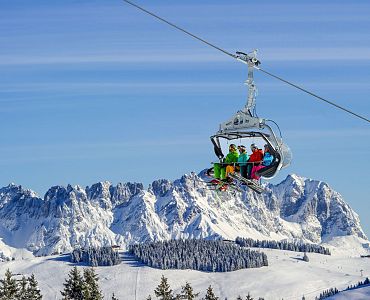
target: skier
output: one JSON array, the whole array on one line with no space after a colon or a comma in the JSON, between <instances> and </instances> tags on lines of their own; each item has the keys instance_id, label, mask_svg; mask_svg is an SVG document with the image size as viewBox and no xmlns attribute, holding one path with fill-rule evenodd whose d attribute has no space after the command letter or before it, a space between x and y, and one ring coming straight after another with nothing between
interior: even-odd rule
<instances>
[{"instance_id":1,"label":"skier","mask_svg":"<svg viewBox=\"0 0 370 300\"><path fill-rule=\"evenodd\" d=\"M249 161L248 168L248 179L251 179L252 168L255 166L258 166L263 160L263 158L264 154L262 149L258 149L258 148L254 143L252 144L251 145L251 149L252 153L249 158L248 163Z\"/></svg>"},{"instance_id":2,"label":"skier","mask_svg":"<svg viewBox=\"0 0 370 300\"><path fill-rule=\"evenodd\" d=\"M237 152L237 148L235 144L231 144L229 148L229 152L225 158L223 164L217 163L214 164L214 178L217 179L225 180L227 177L227 175L235 170L234 164L238 162L238 158L239 156Z\"/></svg>"},{"instance_id":3,"label":"skier","mask_svg":"<svg viewBox=\"0 0 370 300\"><path fill-rule=\"evenodd\" d=\"M270 149L268 145L264 145L264 149L265 153L264 152L263 160L261 165L253 166L251 173L251 179L253 179L257 180L260 178L255 173L259 170L264 168L270 165L272 162L274 158L270 151Z\"/></svg>"},{"instance_id":4,"label":"skier","mask_svg":"<svg viewBox=\"0 0 370 300\"><path fill-rule=\"evenodd\" d=\"M240 175L243 177L247 178L248 173L247 172L247 163L249 159L249 156L246 151L246 147L243 145L239 145L241 146L238 146L239 153L238 162L238 167L240 171Z\"/></svg>"}]
</instances>

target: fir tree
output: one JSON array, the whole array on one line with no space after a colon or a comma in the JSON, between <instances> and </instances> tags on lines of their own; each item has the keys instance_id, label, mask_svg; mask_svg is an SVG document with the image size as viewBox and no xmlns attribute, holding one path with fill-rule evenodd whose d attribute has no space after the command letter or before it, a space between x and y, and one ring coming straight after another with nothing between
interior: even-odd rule
<instances>
[{"instance_id":1,"label":"fir tree","mask_svg":"<svg viewBox=\"0 0 370 300\"><path fill-rule=\"evenodd\" d=\"M42 298L41 292L39 288L38 287L38 283L33 273L27 280L28 281L28 285L26 293L27 295L27 300L41 300Z\"/></svg>"},{"instance_id":2,"label":"fir tree","mask_svg":"<svg viewBox=\"0 0 370 300\"><path fill-rule=\"evenodd\" d=\"M211 286L209 286L207 290L206 296L205 296L204 300L218 300L219 298L215 296L215 295Z\"/></svg>"},{"instance_id":3,"label":"fir tree","mask_svg":"<svg viewBox=\"0 0 370 300\"><path fill-rule=\"evenodd\" d=\"M86 249L76 249L72 251L71 256L71 261L75 263L84 262L93 267L98 266L110 266L118 264L122 261L121 260L118 252L111 247L90 247Z\"/></svg>"},{"instance_id":4,"label":"fir tree","mask_svg":"<svg viewBox=\"0 0 370 300\"><path fill-rule=\"evenodd\" d=\"M246 296L246 300L254 300L248 292L248 295Z\"/></svg>"},{"instance_id":5,"label":"fir tree","mask_svg":"<svg viewBox=\"0 0 370 300\"><path fill-rule=\"evenodd\" d=\"M110 300L118 300L118 298L116 298L114 293L113 292L112 299ZM151 298L150 297L150 299L151 299Z\"/></svg>"},{"instance_id":6,"label":"fir tree","mask_svg":"<svg viewBox=\"0 0 370 300\"><path fill-rule=\"evenodd\" d=\"M148 295L147 299L145 300L152 300L151 295Z\"/></svg>"},{"instance_id":7,"label":"fir tree","mask_svg":"<svg viewBox=\"0 0 370 300\"><path fill-rule=\"evenodd\" d=\"M180 299L191 300L196 299L198 297L199 293L194 293L193 289L189 283L187 282L186 281L186 285L182 287L182 289L181 294L176 296L176 299Z\"/></svg>"},{"instance_id":8,"label":"fir tree","mask_svg":"<svg viewBox=\"0 0 370 300\"><path fill-rule=\"evenodd\" d=\"M84 282L84 286L83 290L84 300L103 300L103 296L98 284L98 277L93 268L85 268L83 272Z\"/></svg>"},{"instance_id":9,"label":"fir tree","mask_svg":"<svg viewBox=\"0 0 370 300\"><path fill-rule=\"evenodd\" d=\"M17 299L22 300L28 300L27 295L27 289L28 281L25 276L22 276L22 278L19 284Z\"/></svg>"},{"instance_id":10,"label":"fir tree","mask_svg":"<svg viewBox=\"0 0 370 300\"><path fill-rule=\"evenodd\" d=\"M239 295L237 298L237 300L243 300L241 296Z\"/></svg>"},{"instance_id":11,"label":"fir tree","mask_svg":"<svg viewBox=\"0 0 370 300\"><path fill-rule=\"evenodd\" d=\"M322 254L327 255L331 255L330 250L324 247L317 245L311 244L307 244L300 242L275 241L259 240L254 240L250 238L245 238L237 237L235 241L238 244L243 247L251 247L268 248L285 250L303 252L313 252Z\"/></svg>"},{"instance_id":12,"label":"fir tree","mask_svg":"<svg viewBox=\"0 0 370 300\"><path fill-rule=\"evenodd\" d=\"M17 300L18 288L18 286L16 280L12 277L13 275L9 269L7 269L5 274L5 278L0 280L0 299L3 300Z\"/></svg>"},{"instance_id":13,"label":"fir tree","mask_svg":"<svg viewBox=\"0 0 370 300\"><path fill-rule=\"evenodd\" d=\"M70 272L64 284L64 289L61 293L63 297L63 300L84 300L84 293L83 295L84 288L84 284L83 279L77 267L74 267Z\"/></svg>"},{"instance_id":14,"label":"fir tree","mask_svg":"<svg viewBox=\"0 0 370 300\"><path fill-rule=\"evenodd\" d=\"M162 275L160 284L157 287L154 292L155 292L156 297L159 297L160 300L172 300L173 298L172 291L170 288L170 286L167 281L167 278L164 277L164 275Z\"/></svg>"},{"instance_id":15,"label":"fir tree","mask_svg":"<svg viewBox=\"0 0 370 300\"><path fill-rule=\"evenodd\" d=\"M193 269L210 272L224 272L247 268L256 268L268 265L267 257L264 253L258 252L221 241L191 240L172 240L170 241L164 241L140 244L130 245L130 252L143 263L155 268L166 269Z\"/></svg>"}]
</instances>

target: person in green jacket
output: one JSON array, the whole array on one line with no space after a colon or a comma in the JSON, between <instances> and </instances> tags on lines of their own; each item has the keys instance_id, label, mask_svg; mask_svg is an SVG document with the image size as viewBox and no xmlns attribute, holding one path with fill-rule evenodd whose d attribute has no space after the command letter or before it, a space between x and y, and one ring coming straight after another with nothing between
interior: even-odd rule
<instances>
[{"instance_id":1,"label":"person in green jacket","mask_svg":"<svg viewBox=\"0 0 370 300\"><path fill-rule=\"evenodd\" d=\"M249 156L246 151L246 147L244 145L240 145L239 147L238 145L239 155L238 160L238 164L240 171L240 175L243 177L247 178L248 171L247 168L247 163L249 159Z\"/></svg>"},{"instance_id":2,"label":"person in green jacket","mask_svg":"<svg viewBox=\"0 0 370 300\"><path fill-rule=\"evenodd\" d=\"M233 172L234 170L234 163L237 163L239 155L235 144L231 144L229 148L229 152L225 158L223 162L223 166L222 167L220 163L215 163L214 166L214 178L217 179L222 179L220 180L226 179L228 173Z\"/></svg>"}]
</instances>

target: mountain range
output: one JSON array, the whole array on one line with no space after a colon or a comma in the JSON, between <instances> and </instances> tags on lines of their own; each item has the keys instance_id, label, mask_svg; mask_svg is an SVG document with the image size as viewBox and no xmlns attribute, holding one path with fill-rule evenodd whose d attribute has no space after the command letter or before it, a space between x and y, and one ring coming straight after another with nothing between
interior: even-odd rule
<instances>
[{"instance_id":1,"label":"mountain range","mask_svg":"<svg viewBox=\"0 0 370 300\"><path fill-rule=\"evenodd\" d=\"M10 249L26 249L38 256L69 252L76 247L111 245L119 245L124 248L130 243L177 238L234 239L238 236L258 239L291 240L309 242L325 245L357 255L369 252L369 242L361 227L359 217L343 199L341 195L324 182L291 175L277 185L269 184L265 186L266 192L260 195L246 188L239 192L216 192L208 189L201 171L199 175L192 173L172 182L166 179L156 180L146 188L140 183L121 183L114 185L108 182L100 182L84 188L80 186L55 186L50 188L42 199L33 191L14 184L9 185L0 189L0 236L2 240L0 247L4 257L9 256Z\"/></svg>"}]
</instances>

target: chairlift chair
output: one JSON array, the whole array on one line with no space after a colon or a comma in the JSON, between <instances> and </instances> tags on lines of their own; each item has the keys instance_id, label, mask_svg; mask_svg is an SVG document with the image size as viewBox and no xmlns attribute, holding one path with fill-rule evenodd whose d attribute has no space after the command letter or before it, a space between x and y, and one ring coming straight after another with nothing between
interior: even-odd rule
<instances>
[{"instance_id":1,"label":"chairlift chair","mask_svg":"<svg viewBox=\"0 0 370 300\"><path fill-rule=\"evenodd\" d=\"M273 160L270 165L257 171L256 175L266 179L271 179L283 168L289 165L291 160L291 153L289 148L283 143L281 135L277 137L270 125L266 122L274 122L266 119L260 118L256 115L255 104L257 89L254 83L253 72L255 67L260 63L257 57L257 52L256 50L248 54L241 52L237 52L238 59L248 65L248 80L245 82L248 87L248 98L246 106L235 114L232 118L220 125L218 132L210 137L214 147L214 151L222 166L224 157L221 147L221 140L231 141L236 140L252 138L261 138L269 147L270 151L273 156ZM261 190L260 186L256 187L256 183L246 179L245 183L253 189L253 186ZM241 179L240 176L236 176L235 178Z\"/></svg>"}]
</instances>

